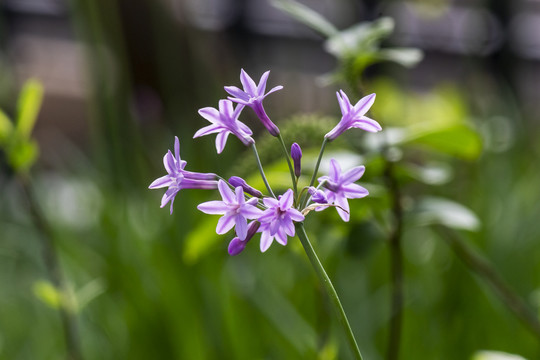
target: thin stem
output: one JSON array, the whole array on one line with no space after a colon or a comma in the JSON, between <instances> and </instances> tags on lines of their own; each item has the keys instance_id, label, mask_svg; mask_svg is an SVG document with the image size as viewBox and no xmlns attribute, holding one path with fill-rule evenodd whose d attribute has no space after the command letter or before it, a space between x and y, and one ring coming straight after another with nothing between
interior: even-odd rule
<instances>
[{"instance_id":1,"label":"thin stem","mask_svg":"<svg viewBox=\"0 0 540 360\"><path fill-rule=\"evenodd\" d=\"M386 167L384 173L387 187L391 197L393 219L394 223L389 236L391 279L391 308L390 329L388 342L387 355L387 360L397 360L399 357L403 317L403 256L401 243L403 223L403 211L401 203L401 193L398 182L394 175L393 164L390 160L386 160Z\"/></svg>"},{"instance_id":2,"label":"thin stem","mask_svg":"<svg viewBox=\"0 0 540 360\"><path fill-rule=\"evenodd\" d=\"M297 180L295 175L293 166L292 165L290 160L290 156L285 143L281 134L280 132L277 136L282 146L282 149L286 158L290 173L293 186L294 198L296 203L297 189Z\"/></svg>"},{"instance_id":3,"label":"thin stem","mask_svg":"<svg viewBox=\"0 0 540 360\"><path fill-rule=\"evenodd\" d=\"M496 271L492 264L481 255L460 239L458 235L443 228L437 227L437 231L441 234L443 239L447 242L454 252L463 262L467 267L489 285L502 302L507 306L522 323L526 325L535 336L540 339L540 322L536 313L531 310L523 299L513 291Z\"/></svg>"},{"instance_id":4,"label":"thin stem","mask_svg":"<svg viewBox=\"0 0 540 360\"><path fill-rule=\"evenodd\" d=\"M253 143L251 147L252 147L256 160L258 168L264 183L269 193L272 197L276 198L276 197L271 188L264 173L264 171L258 154L255 143Z\"/></svg>"},{"instance_id":5,"label":"thin stem","mask_svg":"<svg viewBox=\"0 0 540 360\"><path fill-rule=\"evenodd\" d=\"M314 186L313 185L317 177L318 171L322 157L324 153L328 140L327 138L324 138L321 147L318 157L310 183L308 187ZM308 198L306 197L303 202L301 207L299 208L305 208Z\"/></svg>"},{"instance_id":6,"label":"thin stem","mask_svg":"<svg viewBox=\"0 0 540 360\"><path fill-rule=\"evenodd\" d=\"M325 289L338 316L340 323L345 331L350 348L355 357L356 360L362 360L362 356L349 323L348 319L335 289L307 236L303 223L296 223L295 225L297 234L312 265Z\"/></svg>"},{"instance_id":7,"label":"thin stem","mask_svg":"<svg viewBox=\"0 0 540 360\"><path fill-rule=\"evenodd\" d=\"M61 293L63 301L67 296L66 288L58 257L55 249L53 232L48 223L39 206L28 177L20 174L19 178L28 202L33 221L41 236L43 248L42 253L49 277L54 286ZM59 308L59 312L64 333L67 356L69 360L82 360L83 358L80 346L76 319L71 309L67 308L65 302L62 302Z\"/></svg>"}]
</instances>

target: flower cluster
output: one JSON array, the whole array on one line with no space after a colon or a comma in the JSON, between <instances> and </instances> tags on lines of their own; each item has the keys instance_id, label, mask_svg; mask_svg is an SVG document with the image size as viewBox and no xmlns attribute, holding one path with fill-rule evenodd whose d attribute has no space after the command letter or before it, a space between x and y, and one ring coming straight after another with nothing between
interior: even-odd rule
<instances>
[{"instance_id":1,"label":"flower cluster","mask_svg":"<svg viewBox=\"0 0 540 360\"><path fill-rule=\"evenodd\" d=\"M228 249L230 255L236 255L242 252L248 243L256 234L260 233L260 251L265 252L274 241L286 246L288 238L295 236L295 223L302 222L309 210L321 211L329 207L335 207L340 217L345 221L349 221L349 208L348 199L362 198L368 195L368 190L354 183L362 177L365 170L364 166L355 167L343 173L339 164L335 159L331 159L329 174L318 178L318 187L313 186L324 149L324 143L332 141L348 129L358 128L371 132L381 131L381 127L376 121L365 116L375 100L375 93L361 99L353 106L343 91L338 92L337 96L342 118L334 128L326 134L311 182L303 191L297 192L297 183L302 173L301 168L302 150L296 142L292 144L290 154L283 144L283 150L289 165L293 187L286 190L282 195L276 196L270 187L257 154L253 133L249 127L238 119L245 107L251 108L271 135L277 137L284 144L278 127L270 119L263 106L263 100L270 94L284 87L279 85L265 93L270 71L263 73L258 85L242 68L240 78L243 89L233 86L226 86L224 90L231 95L228 99L219 100L218 108L207 107L199 110L199 114L212 124L202 128L195 133L194 138L216 133L216 149L218 154L224 150L229 134L235 135L244 145L253 147L260 173L267 188L268 196L251 186L242 178L235 176L230 177L228 181L212 173L201 173L184 170L187 162L180 158L180 144L176 136L173 153L169 150L165 155L163 160L167 175L159 178L150 184L149 189L168 187L161 201L161 208L169 203L172 215L174 198L181 189L218 189L222 199L201 203L196 208L207 214L221 215L216 228L216 234L225 234L234 228L236 236L230 241Z\"/></svg>"}]
</instances>

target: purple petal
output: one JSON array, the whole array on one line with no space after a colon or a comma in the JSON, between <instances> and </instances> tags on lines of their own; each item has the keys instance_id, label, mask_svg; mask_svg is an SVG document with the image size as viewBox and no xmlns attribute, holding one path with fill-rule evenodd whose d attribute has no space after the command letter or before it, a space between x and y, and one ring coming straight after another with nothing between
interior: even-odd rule
<instances>
[{"instance_id":1,"label":"purple petal","mask_svg":"<svg viewBox=\"0 0 540 360\"><path fill-rule=\"evenodd\" d=\"M230 132L225 130L221 132L216 136L216 149L218 154L221 154L224 149L225 146Z\"/></svg>"},{"instance_id":2,"label":"purple petal","mask_svg":"<svg viewBox=\"0 0 540 360\"><path fill-rule=\"evenodd\" d=\"M343 220L343 221L348 222L350 217L349 210L349 205L347 199L344 197L337 197L335 201L336 206L337 205L341 207L336 207L338 213ZM343 208L344 210L340 209Z\"/></svg>"},{"instance_id":3,"label":"purple petal","mask_svg":"<svg viewBox=\"0 0 540 360\"><path fill-rule=\"evenodd\" d=\"M243 91L237 87L235 86L227 86L223 88L225 89L225 91L234 97L244 101L249 101L249 95L248 95ZM235 101L230 98L230 97L228 98L232 100L233 101Z\"/></svg>"},{"instance_id":4,"label":"purple petal","mask_svg":"<svg viewBox=\"0 0 540 360\"><path fill-rule=\"evenodd\" d=\"M203 189L208 190L217 188L217 181L213 180L196 180L184 178L181 183L180 186L181 189Z\"/></svg>"},{"instance_id":5,"label":"purple petal","mask_svg":"<svg viewBox=\"0 0 540 360\"><path fill-rule=\"evenodd\" d=\"M330 162L330 169L329 174L330 180L337 182L339 182L339 178L341 173L341 168L339 164L335 159L331 159Z\"/></svg>"},{"instance_id":6,"label":"purple petal","mask_svg":"<svg viewBox=\"0 0 540 360\"><path fill-rule=\"evenodd\" d=\"M174 196L171 200L170 205L170 213L172 216L173 210L173 206L175 198Z\"/></svg>"},{"instance_id":7,"label":"purple petal","mask_svg":"<svg viewBox=\"0 0 540 360\"><path fill-rule=\"evenodd\" d=\"M222 126L217 124L212 124L198 130L194 135L193 138L197 138L203 136L221 131L222 131Z\"/></svg>"},{"instance_id":8,"label":"purple petal","mask_svg":"<svg viewBox=\"0 0 540 360\"><path fill-rule=\"evenodd\" d=\"M263 213L263 211L251 205L246 205L248 206L243 206L240 211L240 214L249 219L256 219L260 217Z\"/></svg>"},{"instance_id":9,"label":"purple petal","mask_svg":"<svg viewBox=\"0 0 540 360\"><path fill-rule=\"evenodd\" d=\"M241 205L243 205L245 201L243 189L241 186L239 186L235 188L236 200L236 204Z\"/></svg>"},{"instance_id":10,"label":"purple petal","mask_svg":"<svg viewBox=\"0 0 540 360\"><path fill-rule=\"evenodd\" d=\"M231 216L225 215L219 219L216 229L216 233L221 235L226 233L234 227L235 223L235 216Z\"/></svg>"},{"instance_id":11,"label":"purple petal","mask_svg":"<svg viewBox=\"0 0 540 360\"><path fill-rule=\"evenodd\" d=\"M173 181L169 175L165 175L155 180L149 185L149 189L155 189L170 186L173 182Z\"/></svg>"},{"instance_id":12,"label":"purple petal","mask_svg":"<svg viewBox=\"0 0 540 360\"><path fill-rule=\"evenodd\" d=\"M289 209L287 212L287 213L293 221L300 222L304 220L305 218L300 211L299 211L295 209Z\"/></svg>"},{"instance_id":13,"label":"purple petal","mask_svg":"<svg viewBox=\"0 0 540 360\"><path fill-rule=\"evenodd\" d=\"M265 97L274 92L279 90L283 89L283 86L279 85L280 86L277 86L273 88L265 94L264 93L264 97Z\"/></svg>"},{"instance_id":14,"label":"purple petal","mask_svg":"<svg viewBox=\"0 0 540 360\"><path fill-rule=\"evenodd\" d=\"M199 204L197 207L197 209L207 214L225 214L229 209L228 205L225 202L221 201L209 201Z\"/></svg>"},{"instance_id":15,"label":"purple petal","mask_svg":"<svg viewBox=\"0 0 540 360\"><path fill-rule=\"evenodd\" d=\"M251 77L242 69L241 70L240 80L243 86L245 92L252 97L255 97L257 94L257 89L255 84Z\"/></svg>"},{"instance_id":16,"label":"purple petal","mask_svg":"<svg viewBox=\"0 0 540 360\"><path fill-rule=\"evenodd\" d=\"M175 173L175 162L174 157L171 152L170 149L165 155L163 159L164 166L166 170L169 174Z\"/></svg>"},{"instance_id":17,"label":"purple petal","mask_svg":"<svg viewBox=\"0 0 540 360\"><path fill-rule=\"evenodd\" d=\"M265 197L267 198L263 198L263 202L265 206L269 207L269 208L278 206L279 204L278 200L274 199L275 198Z\"/></svg>"},{"instance_id":18,"label":"purple petal","mask_svg":"<svg viewBox=\"0 0 540 360\"><path fill-rule=\"evenodd\" d=\"M176 188L169 188L165 193L162 198L160 207L163 208L169 201L175 197L179 190Z\"/></svg>"},{"instance_id":19,"label":"purple petal","mask_svg":"<svg viewBox=\"0 0 540 360\"><path fill-rule=\"evenodd\" d=\"M227 99L241 105L250 106L251 104L252 103L248 100L245 100L237 98L231 97L229 96Z\"/></svg>"},{"instance_id":20,"label":"purple petal","mask_svg":"<svg viewBox=\"0 0 540 360\"><path fill-rule=\"evenodd\" d=\"M260 246L261 253L267 251L271 244L272 244L273 238L269 233L268 231L263 231L261 235Z\"/></svg>"},{"instance_id":21,"label":"purple petal","mask_svg":"<svg viewBox=\"0 0 540 360\"><path fill-rule=\"evenodd\" d=\"M263 212L259 217L258 219L260 222L264 222L266 223L270 221L274 218L275 214L275 210L272 208L271 208L264 211Z\"/></svg>"},{"instance_id":22,"label":"purple petal","mask_svg":"<svg viewBox=\"0 0 540 360\"><path fill-rule=\"evenodd\" d=\"M339 90L341 91L336 93L338 100L339 105L343 116L344 116L350 112L352 108L352 106L347 96L343 91L344 90Z\"/></svg>"},{"instance_id":23,"label":"purple petal","mask_svg":"<svg viewBox=\"0 0 540 360\"><path fill-rule=\"evenodd\" d=\"M214 180L216 179L216 175L212 173L203 173L187 171L183 170L185 171L182 171L183 176L187 179L198 180Z\"/></svg>"},{"instance_id":24,"label":"purple petal","mask_svg":"<svg viewBox=\"0 0 540 360\"><path fill-rule=\"evenodd\" d=\"M354 106L353 110L355 115L355 117L364 115L371 107L373 104L375 100L376 94L372 94L368 95L359 100Z\"/></svg>"},{"instance_id":25,"label":"purple petal","mask_svg":"<svg viewBox=\"0 0 540 360\"><path fill-rule=\"evenodd\" d=\"M274 239L279 243L282 245L286 245L287 243L287 236L285 233L284 229L280 228L276 233Z\"/></svg>"},{"instance_id":26,"label":"purple petal","mask_svg":"<svg viewBox=\"0 0 540 360\"><path fill-rule=\"evenodd\" d=\"M280 198L279 202L279 206L282 211L284 211L292 207L293 203L293 197L294 197L292 189L288 189Z\"/></svg>"},{"instance_id":27,"label":"purple petal","mask_svg":"<svg viewBox=\"0 0 540 360\"><path fill-rule=\"evenodd\" d=\"M198 112L201 116L212 123L218 124L221 123L220 115L218 110L212 107L204 107L206 108L199 109Z\"/></svg>"},{"instance_id":28,"label":"purple petal","mask_svg":"<svg viewBox=\"0 0 540 360\"><path fill-rule=\"evenodd\" d=\"M358 198L362 198L368 195L370 195L369 194L368 190L361 186L356 184L349 184L342 186L342 191L345 196L346 197L351 199Z\"/></svg>"},{"instance_id":29,"label":"purple petal","mask_svg":"<svg viewBox=\"0 0 540 360\"><path fill-rule=\"evenodd\" d=\"M351 125L351 126L355 128L359 128L369 132L377 132L382 130L382 128L378 122L372 119L365 116L362 116L361 118L354 121Z\"/></svg>"},{"instance_id":30,"label":"purple petal","mask_svg":"<svg viewBox=\"0 0 540 360\"><path fill-rule=\"evenodd\" d=\"M259 83L257 87L257 95L259 96L263 96L266 88L267 81L270 71L266 71L261 77Z\"/></svg>"},{"instance_id":31,"label":"purple petal","mask_svg":"<svg viewBox=\"0 0 540 360\"><path fill-rule=\"evenodd\" d=\"M221 99L218 104L221 122L227 122L231 119L232 119L233 112L233 108L232 104L234 104L229 100L225 99Z\"/></svg>"},{"instance_id":32,"label":"purple petal","mask_svg":"<svg viewBox=\"0 0 540 360\"><path fill-rule=\"evenodd\" d=\"M248 226L246 218L239 214L235 216L236 229L236 233L238 237L242 240L246 239Z\"/></svg>"},{"instance_id":33,"label":"purple petal","mask_svg":"<svg viewBox=\"0 0 540 360\"><path fill-rule=\"evenodd\" d=\"M287 235L291 236L291 237L295 235L295 228L293 222L289 220L290 221L284 221L282 224L282 228L285 232Z\"/></svg>"},{"instance_id":34,"label":"purple petal","mask_svg":"<svg viewBox=\"0 0 540 360\"><path fill-rule=\"evenodd\" d=\"M349 170L342 175L340 179L342 184L346 184L355 182L361 178L365 171L365 166L359 166Z\"/></svg>"},{"instance_id":35,"label":"purple petal","mask_svg":"<svg viewBox=\"0 0 540 360\"><path fill-rule=\"evenodd\" d=\"M231 116L231 118L237 120L240 115L242 111L245 107L246 106L242 104L238 104L234 110Z\"/></svg>"},{"instance_id":36,"label":"purple petal","mask_svg":"<svg viewBox=\"0 0 540 360\"><path fill-rule=\"evenodd\" d=\"M235 195L226 183L226 182L220 179L218 182L218 190L220 193L224 202L228 204L234 204L235 202Z\"/></svg>"},{"instance_id":37,"label":"purple petal","mask_svg":"<svg viewBox=\"0 0 540 360\"><path fill-rule=\"evenodd\" d=\"M180 145L179 140L177 136L175 136L175 142L174 146L175 154L175 159L179 162L181 161L180 156Z\"/></svg>"}]
</instances>

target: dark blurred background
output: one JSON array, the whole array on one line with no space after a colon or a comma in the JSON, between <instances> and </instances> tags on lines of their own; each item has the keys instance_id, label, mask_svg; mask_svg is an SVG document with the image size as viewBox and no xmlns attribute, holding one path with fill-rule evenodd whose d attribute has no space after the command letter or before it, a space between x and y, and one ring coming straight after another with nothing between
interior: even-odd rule
<instances>
[{"instance_id":1,"label":"dark blurred background","mask_svg":"<svg viewBox=\"0 0 540 360\"><path fill-rule=\"evenodd\" d=\"M241 256L230 258L226 251L228 236L215 239L215 216L210 221L196 210L196 204L216 196L203 191L182 191L176 202L173 216L159 206L160 192L146 190L152 180L164 174L161 159L177 135L189 170L249 176L254 169L242 144L232 138L221 156L216 155L212 138L191 139L196 130L207 124L196 111L225 97L224 85L239 85L240 67L256 78L270 69L269 87L281 84L286 88L265 100L267 111L280 127L298 120L305 113L339 118L334 92L342 85L321 86L320 76L336 68L336 60L322 48L323 38L263 0L4 0L0 2L0 108L13 114L18 90L28 78L35 78L44 84L45 97L34 135L40 146L40 159L33 171L41 203L55 231L62 265L76 305L82 349L86 359L346 359L350 357L330 308L296 239L285 248L275 245L266 254L259 254L257 240ZM372 114L385 128L385 109L392 106L383 89L417 97L444 116L446 104L471 121L483 137L483 154L469 161L442 159L458 170L442 187L409 188L412 199L419 192L456 198L475 212L482 224L479 230L458 233L492 260L501 275L537 314L540 308L540 167L540 124L540 1L462 1L430 0L403 1L303 0L304 4L325 16L340 29L386 16L394 18L397 28L384 45L416 47L424 51L424 60L411 70L392 63L377 64L366 69L366 90L381 89ZM482 350L504 351L533 359L540 358L540 343L452 253L435 232L424 226L405 229L406 289L402 359L471 359ZM54 300L40 256L40 244L16 182L7 173L0 175L0 359L59 359L64 355L64 342ZM313 221L315 241L342 298L361 348L368 359L384 359L389 314L388 253L374 211L358 205L363 217L329 231ZM245 114L257 137L264 138L264 128ZM402 117L415 118L423 108L405 108ZM323 215L322 224L336 225L338 218L333 214ZM262 159L272 159L272 146L262 146ZM317 152L319 138L310 140L305 150ZM444 89L450 89L453 103L444 103ZM366 180L376 185L382 181L374 176ZM371 204L377 206L376 190Z\"/></svg>"}]
</instances>

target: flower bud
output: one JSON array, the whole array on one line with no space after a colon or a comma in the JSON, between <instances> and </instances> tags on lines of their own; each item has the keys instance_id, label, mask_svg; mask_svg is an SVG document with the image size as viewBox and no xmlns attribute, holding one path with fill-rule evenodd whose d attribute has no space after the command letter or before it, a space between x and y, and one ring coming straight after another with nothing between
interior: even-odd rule
<instances>
[{"instance_id":1,"label":"flower bud","mask_svg":"<svg viewBox=\"0 0 540 360\"><path fill-rule=\"evenodd\" d=\"M243 191L255 197L262 197L263 193L258 190L254 188L247 184L245 180L241 178L236 176L233 176L229 178L229 183L235 188L239 186L242 187Z\"/></svg>"},{"instance_id":2,"label":"flower bud","mask_svg":"<svg viewBox=\"0 0 540 360\"><path fill-rule=\"evenodd\" d=\"M291 158L293 159L294 167L294 172L296 177L299 177L301 173L301 162L302 152L300 147L297 143L293 143L291 147Z\"/></svg>"},{"instance_id":3,"label":"flower bud","mask_svg":"<svg viewBox=\"0 0 540 360\"><path fill-rule=\"evenodd\" d=\"M228 251L229 255L234 256L240 254L245 248L247 244L255 234L260 227L260 223L257 221L252 221L248 226L247 236L245 240L241 240L240 238L236 237L231 240L228 247Z\"/></svg>"},{"instance_id":4,"label":"flower bud","mask_svg":"<svg viewBox=\"0 0 540 360\"><path fill-rule=\"evenodd\" d=\"M310 186L312 187L309 187L308 191L311 195L314 202L324 204L328 203L328 201L324 192L315 188L316 187Z\"/></svg>"}]
</instances>

